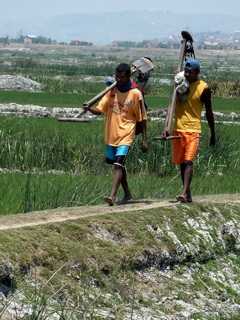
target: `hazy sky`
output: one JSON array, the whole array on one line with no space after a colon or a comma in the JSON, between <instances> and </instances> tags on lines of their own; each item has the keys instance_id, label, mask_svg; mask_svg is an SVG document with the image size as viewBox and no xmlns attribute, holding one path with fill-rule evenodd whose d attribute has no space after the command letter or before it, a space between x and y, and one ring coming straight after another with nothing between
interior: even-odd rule
<instances>
[{"instance_id":1,"label":"hazy sky","mask_svg":"<svg viewBox=\"0 0 240 320\"><path fill-rule=\"evenodd\" d=\"M136 10L154 10L169 11L177 13L185 12L186 13L210 13L231 14L240 16L240 0L168 0L6 0L8 1L1 0L1 19L13 18L21 16L23 18L27 17L30 14L36 16L42 16L47 17L62 14L73 13L92 12L90 13L113 11Z\"/></svg>"}]
</instances>

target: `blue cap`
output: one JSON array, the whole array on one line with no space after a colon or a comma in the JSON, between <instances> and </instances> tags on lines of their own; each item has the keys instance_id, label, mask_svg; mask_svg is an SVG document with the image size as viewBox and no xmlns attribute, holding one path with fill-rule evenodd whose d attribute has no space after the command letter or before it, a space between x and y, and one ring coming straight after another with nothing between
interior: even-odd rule
<instances>
[{"instance_id":1,"label":"blue cap","mask_svg":"<svg viewBox=\"0 0 240 320\"><path fill-rule=\"evenodd\" d=\"M109 86L114 83L115 79L111 76L109 76L105 78L104 81L107 86Z\"/></svg>"},{"instance_id":2,"label":"blue cap","mask_svg":"<svg viewBox=\"0 0 240 320\"><path fill-rule=\"evenodd\" d=\"M188 58L185 63L185 67L184 68L188 70L193 70L200 71L200 63L197 59L189 58Z\"/></svg>"}]
</instances>

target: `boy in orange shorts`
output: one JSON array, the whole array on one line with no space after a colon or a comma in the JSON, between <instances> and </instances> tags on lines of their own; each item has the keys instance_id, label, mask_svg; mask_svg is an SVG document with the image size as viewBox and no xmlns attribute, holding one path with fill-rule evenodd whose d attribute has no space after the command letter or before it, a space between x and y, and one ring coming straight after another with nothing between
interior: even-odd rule
<instances>
[{"instance_id":1,"label":"boy in orange shorts","mask_svg":"<svg viewBox=\"0 0 240 320\"><path fill-rule=\"evenodd\" d=\"M215 145L215 130L211 99L211 92L206 82L199 79L200 67L199 61L191 58L185 61L184 75L189 84L189 88L184 98L179 95L177 97L175 113L175 118L174 135L181 137L178 139L174 139L172 146L172 160L174 164L180 165L180 169L183 186L183 189L181 194L177 196L177 200L181 202L192 202L191 189L190 189L193 172L193 162L196 157L198 152L201 129L201 113L203 106L205 106L206 116L210 130L210 141L209 145L211 146ZM169 132L164 132L163 136L169 135Z\"/></svg>"}]
</instances>

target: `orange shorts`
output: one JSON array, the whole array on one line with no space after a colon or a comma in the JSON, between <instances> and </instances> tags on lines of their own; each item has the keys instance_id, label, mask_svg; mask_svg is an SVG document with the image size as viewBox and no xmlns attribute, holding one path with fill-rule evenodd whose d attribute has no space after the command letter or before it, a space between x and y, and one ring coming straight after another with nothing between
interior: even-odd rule
<instances>
[{"instance_id":1,"label":"orange shorts","mask_svg":"<svg viewBox=\"0 0 240 320\"><path fill-rule=\"evenodd\" d=\"M173 135L177 135L181 137L180 139L173 139L172 144L172 162L175 164L180 164L184 162L185 161L193 161L197 155L198 153L199 148L200 134L195 132L185 132L175 131Z\"/></svg>"}]
</instances>

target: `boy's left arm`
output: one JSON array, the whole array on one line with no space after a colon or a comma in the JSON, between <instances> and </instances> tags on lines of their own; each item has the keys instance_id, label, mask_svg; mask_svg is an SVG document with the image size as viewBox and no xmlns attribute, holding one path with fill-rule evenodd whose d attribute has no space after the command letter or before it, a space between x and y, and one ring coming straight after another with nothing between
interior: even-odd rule
<instances>
[{"instance_id":1,"label":"boy's left arm","mask_svg":"<svg viewBox=\"0 0 240 320\"><path fill-rule=\"evenodd\" d=\"M141 101L140 99L140 107L142 119L142 129L143 127L142 136L142 150L143 152L147 152L148 150L147 132L147 114L143 98Z\"/></svg>"},{"instance_id":2,"label":"boy's left arm","mask_svg":"<svg viewBox=\"0 0 240 320\"><path fill-rule=\"evenodd\" d=\"M201 101L204 103L206 111L206 116L209 128L210 128L210 139L209 144L210 146L214 146L216 142L215 133L215 124L213 112L212 108L211 91L209 88L206 88L203 92L201 96Z\"/></svg>"}]
</instances>

